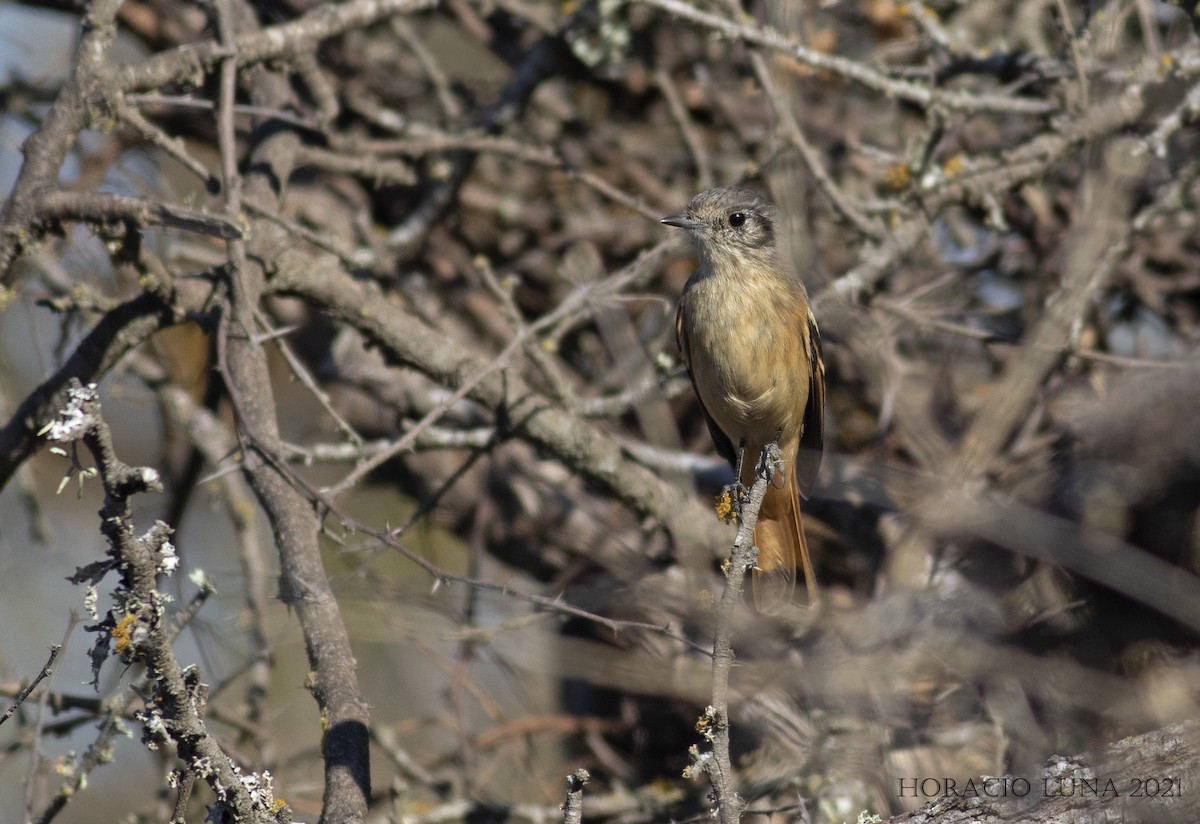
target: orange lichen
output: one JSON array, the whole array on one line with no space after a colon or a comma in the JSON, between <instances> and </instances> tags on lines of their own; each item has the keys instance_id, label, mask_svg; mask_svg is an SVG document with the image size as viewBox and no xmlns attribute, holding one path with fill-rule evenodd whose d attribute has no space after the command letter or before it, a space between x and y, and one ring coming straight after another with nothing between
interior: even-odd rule
<instances>
[{"instance_id":1,"label":"orange lichen","mask_svg":"<svg viewBox=\"0 0 1200 824\"><path fill-rule=\"evenodd\" d=\"M732 496L730 491L726 489L716 498L714 508L717 515L724 521L731 521L736 517L734 512Z\"/></svg>"},{"instance_id":2,"label":"orange lichen","mask_svg":"<svg viewBox=\"0 0 1200 824\"><path fill-rule=\"evenodd\" d=\"M111 631L111 635L115 642L115 650L118 655L123 655L130 651L132 644L133 625L136 623L137 617L134 613L130 613L121 618Z\"/></svg>"},{"instance_id":3,"label":"orange lichen","mask_svg":"<svg viewBox=\"0 0 1200 824\"><path fill-rule=\"evenodd\" d=\"M901 163L890 166L885 173L885 185L889 188L897 191L905 188L911 183L912 177L912 173L910 167L906 164Z\"/></svg>"}]
</instances>

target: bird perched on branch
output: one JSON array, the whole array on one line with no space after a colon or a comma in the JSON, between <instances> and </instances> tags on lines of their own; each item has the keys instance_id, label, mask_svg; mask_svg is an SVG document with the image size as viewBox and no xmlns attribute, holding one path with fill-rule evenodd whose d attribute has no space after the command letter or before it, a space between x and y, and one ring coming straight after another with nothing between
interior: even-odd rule
<instances>
[{"instance_id":1,"label":"bird perched on branch","mask_svg":"<svg viewBox=\"0 0 1200 824\"><path fill-rule=\"evenodd\" d=\"M810 603L816 603L816 586L798 499L807 496L814 485L821 458L825 386L820 337L804 285L781 253L776 236L783 226L778 208L751 191L732 187L708 190L694 197L682 213L662 219L661 223L687 231L700 263L684 287L677 315L677 339L716 449L737 472L734 500L753 484L758 466L772 457L763 449L777 443L779 464L764 499L753 536L759 550L753 584L756 606L767 613L791 602L797 565L803 570Z\"/></svg>"}]
</instances>

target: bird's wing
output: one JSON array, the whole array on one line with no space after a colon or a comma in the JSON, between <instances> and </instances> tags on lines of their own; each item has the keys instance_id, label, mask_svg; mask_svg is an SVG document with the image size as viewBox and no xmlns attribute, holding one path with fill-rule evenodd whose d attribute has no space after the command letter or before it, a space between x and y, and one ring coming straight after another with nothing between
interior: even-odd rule
<instances>
[{"instance_id":1,"label":"bird's wing","mask_svg":"<svg viewBox=\"0 0 1200 824\"><path fill-rule=\"evenodd\" d=\"M822 458L823 444L823 425L825 398L825 369L818 326L810 309L807 315L806 344L810 369L810 380L808 398L804 414L804 427L799 446L796 462L800 493L806 499L814 487Z\"/></svg>"},{"instance_id":2,"label":"bird's wing","mask_svg":"<svg viewBox=\"0 0 1200 824\"><path fill-rule=\"evenodd\" d=\"M690 346L684 326L684 308L682 300L677 311L676 324L677 344L687 369L694 391L714 445L719 455L729 462L731 467L736 467L737 455L735 446L727 435L722 431L706 409L691 369L691 359Z\"/></svg>"}]
</instances>

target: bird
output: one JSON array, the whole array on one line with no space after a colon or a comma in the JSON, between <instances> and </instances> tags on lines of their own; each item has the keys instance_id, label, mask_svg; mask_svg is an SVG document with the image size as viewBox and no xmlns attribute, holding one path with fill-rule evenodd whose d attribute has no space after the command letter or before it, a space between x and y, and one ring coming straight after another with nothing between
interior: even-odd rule
<instances>
[{"instance_id":1,"label":"bird","mask_svg":"<svg viewBox=\"0 0 1200 824\"><path fill-rule=\"evenodd\" d=\"M814 487L822 456L825 394L825 370L819 331L804 284L781 251L778 237L783 228L780 210L755 192L740 187L722 187L701 192L678 214L663 218L660 223L686 231L700 264L683 287L676 318L677 341L716 450L734 469L739 492L752 486L759 462L770 459L764 448L776 443L780 462L761 506L753 536L759 553L751 581L756 607L763 612L778 612L792 602L797 565L803 570L810 606L817 603L817 587L800 508L800 496L807 498Z\"/></svg>"}]
</instances>

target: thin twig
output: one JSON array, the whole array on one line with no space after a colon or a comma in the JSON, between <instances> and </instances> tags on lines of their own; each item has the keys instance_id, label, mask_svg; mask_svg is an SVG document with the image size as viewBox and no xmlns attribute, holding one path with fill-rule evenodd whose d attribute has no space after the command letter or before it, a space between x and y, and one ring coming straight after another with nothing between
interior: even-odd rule
<instances>
[{"instance_id":1,"label":"thin twig","mask_svg":"<svg viewBox=\"0 0 1200 824\"><path fill-rule=\"evenodd\" d=\"M62 649L62 644L55 644L50 647L50 655L46 663L38 674L26 687L19 692L14 701L0 718L0 726L11 718L40 682L52 674L54 665Z\"/></svg>"},{"instance_id":2,"label":"thin twig","mask_svg":"<svg viewBox=\"0 0 1200 824\"><path fill-rule=\"evenodd\" d=\"M952 110L1042 115L1056 111L1056 105L1041 100L986 94L972 94L939 90L906 81L892 79L860 62L821 52L798 43L768 28L736 22L704 11L682 0L640 0L642 4L656 7L671 14L710 29L728 39L745 42L788 54L815 69L831 72L886 96L925 107L940 105Z\"/></svg>"},{"instance_id":3,"label":"thin twig","mask_svg":"<svg viewBox=\"0 0 1200 824\"><path fill-rule=\"evenodd\" d=\"M284 338L283 334L271 336L276 347L287 363L292 373L310 393L334 422L339 430L345 434L357 447L364 443L364 439L334 406L326 392L320 387L308 368L293 351ZM270 329L271 321L264 312L258 309L256 313L259 322L264 329Z\"/></svg>"},{"instance_id":4,"label":"thin twig","mask_svg":"<svg viewBox=\"0 0 1200 824\"><path fill-rule=\"evenodd\" d=\"M615 293L642 272L642 265L650 253L646 253L622 272L610 278L584 284L570 292L554 310L543 315L534 323L521 327L505 346L486 366L460 382L453 393L430 410L387 450L369 458L325 492L334 499L358 483L363 477L392 458L411 448L417 437L450 409L465 398L494 372L509 368L509 360L514 353L540 332L573 317L591 302Z\"/></svg>"},{"instance_id":5,"label":"thin twig","mask_svg":"<svg viewBox=\"0 0 1200 824\"><path fill-rule=\"evenodd\" d=\"M25 784L24 808L28 820L32 817L35 786L35 779L42 765L42 743L45 726L46 710L54 684L54 672L53 667L58 656L65 647L79 620L79 613L72 609L60 643L51 646L50 657L39 674L0 721L0 725L7 719L34 686L46 677L46 688L39 697L37 705L37 715L31 737L32 741L29 750L29 766Z\"/></svg>"},{"instance_id":6,"label":"thin twig","mask_svg":"<svg viewBox=\"0 0 1200 824\"><path fill-rule=\"evenodd\" d=\"M690 116L674 81L664 68L657 66L653 75L655 84L663 95L673 119L696 167L696 178L698 189L704 190L712 187L714 179L708 153L703 146Z\"/></svg>"},{"instance_id":7,"label":"thin twig","mask_svg":"<svg viewBox=\"0 0 1200 824\"><path fill-rule=\"evenodd\" d=\"M809 143L781 89L775 84L765 59L758 50L750 55L759 82L771 103L777 121L782 124L785 133L819 187L837 211L865 237L877 240L883 236L884 229L878 221L867 216L845 195L833 180L815 147Z\"/></svg>"},{"instance_id":8,"label":"thin twig","mask_svg":"<svg viewBox=\"0 0 1200 824\"><path fill-rule=\"evenodd\" d=\"M1086 61L1083 51L1083 45L1079 36L1076 31L1065 0L1054 0L1063 29L1067 37L1079 90L1079 109L1084 110L1089 109L1090 103L1089 84Z\"/></svg>"},{"instance_id":9,"label":"thin twig","mask_svg":"<svg viewBox=\"0 0 1200 824\"><path fill-rule=\"evenodd\" d=\"M185 142L179 136L172 136L150 121L126 98L121 101L118 115L125 124L139 133L144 139L160 148L191 172L214 192L220 183L210 170L188 152Z\"/></svg>"},{"instance_id":10,"label":"thin twig","mask_svg":"<svg viewBox=\"0 0 1200 824\"><path fill-rule=\"evenodd\" d=\"M730 748L729 678L734 662L732 643L735 611L744 603L744 587L746 574L756 565L757 549L753 544L754 527L773 472L773 463L765 449L760 471L739 514L739 523L729 559L723 565L726 583L716 609L716 621L712 658L712 702L697 726L713 748L710 753L700 753L694 746L692 773L699 769L707 775L712 786L717 804L717 816L723 824L738 824L746 801L738 795Z\"/></svg>"},{"instance_id":11,"label":"thin twig","mask_svg":"<svg viewBox=\"0 0 1200 824\"><path fill-rule=\"evenodd\" d=\"M654 222L663 216L660 212L647 206L641 199L618 188L599 175L571 164L548 148L531 145L510 137L489 135L472 132L457 134L426 130L423 137L368 140L346 143L344 151L390 152L417 157L440 152L458 151L487 152L499 154L558 171L596 191L607 199L624 206Z\"/></svg>"}]
</instances>

